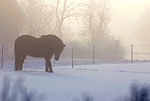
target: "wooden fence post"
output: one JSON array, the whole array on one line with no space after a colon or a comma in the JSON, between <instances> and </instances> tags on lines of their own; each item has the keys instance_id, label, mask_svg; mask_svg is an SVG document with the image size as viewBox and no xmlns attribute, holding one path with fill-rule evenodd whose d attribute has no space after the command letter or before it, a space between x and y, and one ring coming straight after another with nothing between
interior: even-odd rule
<instances>
[{"instance_id":1,"label":"wooden fence post","mask_svg":"<svg viewBox=\"0 0 150 101\"><path fill-rule=\"evenodd\" d=\"M93 46L93 64L95 64L95 46Z\"/></svg>"},{"instance_id":2,"label":"wooden fence post","mask_svg":"<svg viewBox=\"0 0 150 101\"><path fill-rule=\"evenodd\" d=\"M72 49L72 68L74 68L74 60L73 59L74 57L73 54L74 56L73 51L73 47Z\"/></svg>"},{"instance_id":3,"label":"wooden fence post","mask_svg":"<svg viewBox=\"0 0 150 101\"><path fill-rule=\"evenodd\" d=\"M4 57L4 46L2 44L1 51L2 51L1 54L1 66L3 69L3 65L4 59L3 61Z\"/></svg>"},{"instance_id":4,"label":"wooden fence post","mask_svg":"<svg viewBox=\"0 0 150 101\"><path fill-rule=\"evenodd\" d=\"M134 59L133 54L134 56L133 49L134 45L132 43L131 46L131 62L132 64Z\"/></svg>"}]
</instances>

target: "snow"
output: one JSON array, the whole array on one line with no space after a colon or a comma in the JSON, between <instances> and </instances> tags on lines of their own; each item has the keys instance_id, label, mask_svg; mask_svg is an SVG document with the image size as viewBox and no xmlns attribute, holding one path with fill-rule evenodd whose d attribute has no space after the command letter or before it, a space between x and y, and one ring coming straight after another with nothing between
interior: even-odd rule
<instances>
[{"instance_id":1,"label":"snow","mask_svg":"<svg viewBox=\"0 0 150 101\"><path fill-rule=\"evenodd\" d=\"M24 79L24 83L29 90L33 90L39 94L43 94L45 95L45 99L41 101L75 101L75 99L82 99L83 94L88 94L94 98L94 101L116 101L117 98L123 97L129 93L129 89L132 83L135 82L139 82L143 83L148 84L150 83L150 63L137 63L129 64L131 63L113 64L100 64L92 65L88 64L84 65L77 65L73 68L69 65L61 65L53 64L54 73L45 73L44 70L44 65L43 60L39 60L35 62L33 61L26 61L22 72L17 72L13 71L13 64L6 62L4 68L0 70L0 90L2 87L3 82L3 78L5 75L9 75L13 80L16 78L20 77Z\"/></svg>"}]
</instances>

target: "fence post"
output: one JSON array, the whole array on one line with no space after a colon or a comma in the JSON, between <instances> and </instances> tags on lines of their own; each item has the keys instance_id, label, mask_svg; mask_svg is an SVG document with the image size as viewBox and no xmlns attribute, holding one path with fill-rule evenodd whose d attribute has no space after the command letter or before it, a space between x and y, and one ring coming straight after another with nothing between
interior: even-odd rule
<instances>
[{"instance_id":1,"label":"fence post","mask_svg":"<svg viewBox=\"0 0 150 101\"><path fill-rule=\"evenodd\" d=\"M3 62L4 56L4 46L2 44L1 51L2 49L1 56L1 66L3 69L3 64L4 60Z\"/></svg>"},{"instance_id":2,"label":"fence post","mask_svg":"<svg viewBox=\"0 0 150 101\"><path fill-rule=\"evenodd\" d=\"M73 51L73 47L72 49L72 68L74 68L74 64L73 57L74 59L73 54L74 56Z\"/></svg>"},{"instance_id":3,"label":"fence post","mask_svg":"<svg viewBox=\"0 0 150 101\"><path fill-rule=\"evenodd\" d=\"M132 43L131 45L131 63L133 63L133 54L134 56L133 49L134 45Z\"/></svg>"},{"instance_id":4,"label":"fence post","mask_svg":"<svg viewBox=\"0 0 150 101\"><path fill-rule=\"evenodd\" d=\"M95 46L93 46L93 64L95 64Z\"/></svg>"}]
</instances>

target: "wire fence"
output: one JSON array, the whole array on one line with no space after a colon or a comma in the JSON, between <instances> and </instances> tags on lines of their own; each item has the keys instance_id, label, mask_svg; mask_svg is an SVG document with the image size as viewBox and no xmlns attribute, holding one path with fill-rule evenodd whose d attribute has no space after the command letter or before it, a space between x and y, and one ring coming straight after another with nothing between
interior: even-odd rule
<instances>
[{"instance_id":1,"label":"wire fence","mask_svg":"<svg viewBox=\"0 0 150 101\"><path fill-rule=\"evenodd\" d=\"M123 58L119 58L119 59L116 58L118 54L113 54L114 58L111 57L111 61L107 61L110 60L109 54L103 61L103 59L98 57L102 56L100 57L104 56L103 52L99 52L101 51L97 50L97 47L92 46L88 48L84 48L86 49L82 51L81 52L79 48L75 47L67 47L62 54L59 62L55 62L53 57L52 61L51 59L53 65L68 65L72 67L73 68L77 65L95 64L102 63L112 63L129 62L133 63L136 62L145 62L150 61L150 45L145 45L131 44L126 46L124 52L120 52L122 53L119 55L123 55ZM14 48L8 45L1 45L0 48L0 61L2 69L5 65L9 65L10 62L12 67L14 64ZM42 61L42 65L44 61L42 60L29 57L28 57L25 62L26 65L38 62L40 65ZM116 51L115 51L116 53L118 52ZM32 63L31 61L32 59Z\"/></svg>"},{"instance_id":2,"label":"wire fence","mask_svg":"<svg viewBox=\"0 0 150 101\"><path fill-rule=\"evenodd\" d=\"M128 45L126 48L125 54L124 58L128 60L131 60L131 62L141 62L146 61L144 62L149 61L150 61L150 45L146 44L130 44L132 45Z\"/></svg>"}]
</instances>

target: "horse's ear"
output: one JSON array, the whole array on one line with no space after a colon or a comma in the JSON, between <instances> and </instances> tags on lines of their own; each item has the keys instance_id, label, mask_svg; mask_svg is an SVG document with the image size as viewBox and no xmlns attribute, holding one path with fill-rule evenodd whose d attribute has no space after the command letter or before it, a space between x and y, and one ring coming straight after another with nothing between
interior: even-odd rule
<instances>
[{"instance_id":1,"label":"horse's ear","mask_svg":"<svg viewBox=\"0 0 150 101\"><path fill-rule=\"evenodd\" d=\"M65 47L67 45L64 44L63 46Z\"/></svg>"}]
</instances>

